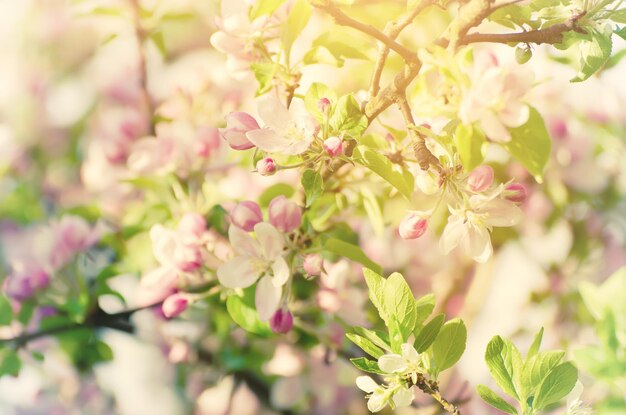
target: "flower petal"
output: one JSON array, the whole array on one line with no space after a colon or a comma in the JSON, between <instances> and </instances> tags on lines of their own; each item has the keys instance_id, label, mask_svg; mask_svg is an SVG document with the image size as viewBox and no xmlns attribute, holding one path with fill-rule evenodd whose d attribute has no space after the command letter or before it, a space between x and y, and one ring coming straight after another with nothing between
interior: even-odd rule
<instances>
[{"instance_id":1,"label":"flower petal","mask_svg":"<svg viewBox=\"0 0 626 415\"><path fill-rule=\"evenodd\" d=\"M401 349L403 358L411 362L415 362L419 360L420 359L420 355L419 354L414 347L414 346L408 343L405 343L401 345Z\"/></svg>"},{"instance_id":2,"label":"flower petal","mask_svg":"<svg viewBox=\"0 0 626 415\"><path fill-rule=\"evenodd\" d=\"M265 128L249 131L246 134L246 138L260 149L270 153L282 152L290 145L290 141L280 134L279 132L272 128L264 127Z\"/></svg>"},{"instance_id":3,"label":"flower petal","mask_svg":"<svg viewBox=\"0 0 626 415\"><path fill-rule=\"evenodd\" d=\"M369 399L367 405L368 409L372 412L377 412L383 409L387 404L387 398L384 394L380 393L382 394L373 394Z\"/></svg>"},{"instance_id":4,"label":"flower petal","mask_svg":"<svg viewBox=\"0 0 626 415\"><path fill-rule=\"evenodd\" d=\"M410 406L414 399L414 392L412 388L408 388L401 387L393 396L393 400L394 404L398 407L403 407Z\"/></svg>"},{"instance_id":5,"label":"flower petal","mask_svg":"<svg viewBox=\"0 0 626 415\"><path fill-rule=\"evenodd\" d=\"M289 266L283 257L279 256L272 264L273 277L272 280L273 284L278 287L281 287L288 281L290 274Z\"/></svg>"},{"instance_id":6,"label":"flower petal","mask_svg":"<svg viewBox=\"0 0 626 415\"><path fill-rule=\"evenodd\" d=\"M388 373L401 373L407 369L407 363L405 359L401 356L397 354L387 354L382 356L378 359L378 363L379 367L383 372Z\"/></svg>"},{"instance_id":7,"label":"flower petal","mask_svg":"<svg viewBox=\"0 0 626 415\"><path fill-rule=\"evenodd\" d=\"M272 225L266 222L261 222L255 225L254 230L261 248L263 257L268 260L273 261L282 254L285 246L285 242L284 235L280 232Z\"/></svg>"},{"instance_id":8,"label":"flower petal","mask_svg":"<svg viewBox=\"0 0 626 415\"><path fill-rule=\"evenodd\" d=\"M289 112L276 96L269 95L265 95L257 101L258 109L259 114L266 126L273 128L277 131L282 132L292 121L292 117Z\"/></svg>"},{"instance_id":9,"label":"flower petal","mask_svg":"<svg viewBox=\"0 0 626 415\"><path fill-rule=\"evenodd\" d=\"M367 376L360 376L356 378L356 384L358 388L367 393L372 393L377 389L381 387L371 378L372 377Z\"/></svg>"},{"instance_id":10,"label":"flower petal","mask_svg":"<svg viewBox=\"0 0 626 415\"><path fill-rule=\"evenodd\" d=\"M512 226L519 223L523 216L521 209L514 203L507 200L497 198L492 200L485 208L485 210L488 215L486 221L489 225L494 226L503 227Z\"/></svg>"},{"instance_id":11,"label":"flower petal","mask_svg":"<svg viewBox=\"0 0 626 415\"><path fill-rule=\"evenodd\" d=\"M508 130L501 121L494 113L490 111L486 111L483 115L480 121L480 125L483 130L489 139L498 142L507 142L511 140L511 136Z\"/></svg>"},{"instance_id":12,"label":"flower petal","mask_svg":"<svg viewBox=\"0 0 626 415\"><path fill-rule=\"evenodd\" d=\"M261 257L261 247L258 241L253 238L249 233L236 226L229 226L229 240L235 252L240 255L253 257L257 258Z\"/></svg>"},{"instance_id":13,"label":"flower petal","mask_svg":"<svg viewBox=\"0 0 626 415\"><path fill-rule=\"evenodd\" d=\"M254 270L253 259L249 257L236 257L221 265L217 270L217 275L218 279L222 285L228 288L245 288L250 286L258 279L259 275Z\"/></svg>"},{"instance_id":14,"label":"flower petal","mask_svg":"<svg viewBox=\"0 0 626 415\"><path fill-rule=\"evenodd\" d=\"M282 293L282 287L276 287L272 281L272 277L268 276L264 276L258 282L255 293L255 303L259 317L263 321L268 321L274 314L279 307L279 305Z\"/></svg>"},{"instance_id":15,"label":"flower petal","mask_svg":"<svg viewBox=\"0 0 626 415\"><path fill-rule=\"evenodd\" d=\"M472 225L468 229L468 231L464 239L464 248L474 260L480 263L486 262L491 256L493 252L489 231L485 227Z\"/></svg>"},{"instance_id":16,"label":"flower petal","mask_svg":"<svg viewBox=\"0 0 626 415\"><path fill-rule=\"evenodd\" d=\"M463 218L459 215L451 215L448 220L448 222L441 236L439 243L440 249L442 253L447 254L458 245L463 236L466 232L466 229L463 223Z\"/></svg>"}]
</instances>

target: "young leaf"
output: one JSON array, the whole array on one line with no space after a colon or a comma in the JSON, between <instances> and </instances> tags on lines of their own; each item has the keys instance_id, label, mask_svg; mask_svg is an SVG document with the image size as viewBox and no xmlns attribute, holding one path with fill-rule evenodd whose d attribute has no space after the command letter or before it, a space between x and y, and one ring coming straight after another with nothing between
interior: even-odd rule
<instances>
[{"instance_id":1,"label":"young leaf","mask_svg":"<svg viewBox=\"0 0 626 415\"><path fill-rule=\"evenodd\" d=\"M578 378L578 369L570 362L565 362L555 367L545 378L539 387L537 394L533 402L533 408L539 410L553 403L557 402L568 394L574 387Z\"/></svg>"},{"instance_id":2,"label":"young leaf","mask_svg":"<svg viewBox=\"0 0 626 415\"><path fill-rule=\"evenodd\" d=\"M415 301L416 310L416 314L417 324L421 324L430 316L434 309L435 305L435 298L434 294L430 293L421 297Z\"/></svg>"},{"instance_id":3,"label":"young leaf","mask_svg":"<svg viewBox=\"0 0 626 415\"><path fill-rule=\"evenodd\" d=\"M368 268L373 270L376 272L382 272L382 267L367 257L360 247L357 246L336 238L328 238L324 244L324 250L339 255L357 262Z\"/></svg>"},{"instance_id":4,"label":"young leaf","mask_svg":"<svg viewBox=\"0 0 626 415\"><path fill-rule=\"evenodd\" d=\"M387 324L389 330L389 334L392 351L395 353L401 353L401 346L404 342L405 339L403 335L400 323L395 315L390 315Z\"/></svg>"},{"instance_id":5,"label":"young leaf","mask_svg":"<svg viewBox=\"0 0 626 415\"><path fill-rule=\"evenodd\" d=\"M308 208L323 194L324 190L323 179L319 173L311 169L307 169L303 174L301 179L301 183L305 193L306 202L305 206Z\"/></svg>"},{"instance_id":6,"label":"young leaf","mask_svg":"<svg viewBox=\"0 0 626 415\"><path fill-rule=\"evenodd\" d=\"M233 295L228 297L226 303L227 310L231 317L239 326L252 333L259 335L269 335L271 331L267 323L260 321L257 311L251 303L250 305L250 300L246 301L241 297Z\"/></svg>"},{"instance_id":7,"label":"young leaf","mask_svg":"<svg viewBox=\"0 0 626 415\"><path fill-rule=\"evenodd\" d=\"M311 13L311 7L307 0L295 0L295 1L284 24L281 39L286 56L290 55L291 48L295 40L305 27L309 20Z\"/></svg>"},{"instance_id":8,"label":"young leaf","mask_svg":"<svg viewBox=\"0 0 626 415\"><path fill-rule=\"evenodd\" d=\"M564 356L564 351L545 351L547 352L542 352L532 357L525 362L521 378L522 392L523 398L533 395L537 388L552 369L557 366Z\"/></svg>"},{"instance_id":9,"label":"young leaf","mask_svg":"<svg viewBox=\"0 0 626 415\"><path fill-rule=\"evenodd\" d=\"M338 135L342 133L358 138L368 126L368 120L363 114L358 103L352 95L346 95L339 98L339 99L334 107L333 112L329 119L329 126L332 132Z\"/></svg>"},{"instance_id":10,"label":"young leaf","mask_svg":"<svg viewBox=\"0 0 626 415\"><path fill-rule=\"evenodd\" d=\"M381 205L378 199L368 187L362 185L361 189L361 193L363 200L363 206L369 219L375 234L380 237L383 233L385 228L385 224L383 216L382 209Z\"/></svg>"},{"instance_id":11,"label":"young leaf","mask_svg":"<svg viewBox=\"0 0 626 415\"><path fill-rule=\"evenodd\" d=\"M504 144L504 148L522 163L527 170L537 178L541 178L543 171L550 156L551 148L551 141L542 116L537 110L531 107L528 121L523 125L519 127L510 129L511 139L508 143Z\"/></svg>"},{"instance_id":12,"label":"young leaf","mask_svg":"<svg viewBox=\"0 0 626 415\"><path fill-rule=\"evenodd\" d=\"M485 360L492 376L501 389L510 396L518 400L520 399L515 386L514 379L516 375L515 371L521 370L521 357L518 358L519 352L516 347L509 342L504 340L499 336L495 336L488 344L485 356Z\"/></svg>"},{"instance_id":13,"label":"young leaf","mask_svg":"<svg viewBox=\"0 0 626 415\"><path fill-rule=\"evenodd\" d=\"M351 358L350 360L354 366L361 370L369 373L380 374L384 374L380 369L376 361L373 361L363 357L357 358Z\"/></svg>"},{"instance_id":14,"label":"young leaf","mask_svg":"<svg viewBox=\"0 0 626 415\"><path fill-rule=\"evenodd\" d=\"M499 396L491 389L484 385L477 385L477 391L480 397L487 403L497 409L508 414L513 415L517 415L518 413L516 409L503 399Z\"/></svg>"},{"instance_id":15,"label":"young leaf","mask_svg":"<svg viewBox=\"0 0 626 415\"><path fill-rule=\"evenodd\" d=\"M544 331L544 330L543 326L538 333L536 335L529 349L528 353L526 357L527 360L531 358L538 353L541 343Z\"/></svg>"},{"instance_id":16,"label":"young leaf","mask_svg":"<svg viewBox=\"0 0 626 415\"><path fill-rule=\"evenodd\" d=\"M13 311L11 305L9 301L5 296L0 294L0 326L5 326L10 324L12 320L13 316Z\"/></svg>"},{"instance_id":17,"label":"young leaf","mask_svg":"<svg viewBox=\"0 0 626 415\"><path fill-rule=\"evenodd\" d=\"M347 333L346 336L347 338L371 356L377 359L384 354L383 350L375 345L369 340L363 337L353 333Z\"/></svg>"},{"instance_id":18,"label":"young leaf","mask_svg":"<svg viewBox=\"0 0 626 415\"><path fill-rule=\"evenodd\" d=\"M387 334L379 331L370 330L365 328L359 327L354 327L353 330L358 335L367 339L380 348L390 352L391 350Z\"/></svg>"},{"instance_id":19,"label":"young leaf","mask_svg":"<svg viewBox=\"0 0 626 415\"><path fill-rule=\"evenodd\" d=\"M454 140L456 146L463 165L466 170L470 171L483 162L484 158L486 139L481 130L470 125L459 124L456 129Z\"/></svg>"},{"instance_id":20,"label":"young leaf","mask_svg":"<svg viewBox=\"0 0 626 415\"><path fill-rule=\"evenodd\" d=\"M0 351L0 377L7 375L17 377L20 371L22 365L20 359L17 354L15 350L7 349Z\"/></svg>"},{"instance_id":21,"label":"young leaf","mask_svg":"<svg viewBox=\"0 0 626 415\"><path fill-rule=\"evenodd\" d=\"M467 335L467 331L463 321L457 318L449 321L443 325L437 337L432 345L433 358L435 369L435 374L438 374L454 365L460 358L465 350Z\"/></svg>"},{"instance_id":22,"label":"young leaf","mask_svg":"<svg viewBox=\"0 0 626 415\"><path fill-rule=\"evenodd\" d=\"M364 268L363 273L368 289L369 298L372 303L378 311L380 316L383 321L387 321L388 317L385 309L383 305L384 297L384 292L383 290L385 282L385 279L376 272L370 269Z\"/></svg>"},{"instance_id":23,"label":"young leaf","mask_svg":"<svg viewBox=\"0 0 626 415\"><path fill-rule=\"evenodd\" d=\"M307 112L313 116L319 123L323 123L324 116L318 106L319 99L326 98L333 104L337 102L337 97L335 92L329 87L321 83L316 82L311 84L304 97L304 101Z\"/></svg>"},{"instance_id":24,"label":"young leaf","mask_svg":"<svg viewBox=\"0 0 626 415\"><path fill-rule=\"evenodd\" d=\"M251 8L249 16L250 20L254 20L259 17L265 15L271 15L281 4L285 2L285 0L259 0L255 2L253 7Z\"/></svg>"},{"instance_id":25,"label":"young leaf","mask_svg":"<svg viewBox=\"0 0 626 415\"><path fill-rule=\"evenodd\" d=\"M403 341L407 340L415 328L416 322L416 316L415 299L410 288L402 275L398 273L394 273L385 280L383 291L383 306L388 315L397 319L399 325L399 329L402 335Z\"/></svg>"},{"instance_id":26,"label":"young leaf","mask_svg":"<svg viewBox=\"0 0 626 415\"><path fill-rule=\"evenodd\" d=\"M439 314L429 321L419 332L416 338L415 343L415 348L417 352L421 353L427 350L437 337L445 321L445 314Z\"/></svg>"},{"instance_id":27,"label":"young leaf","mask_svg":"<svg viewBox=\"0 0 626 415\"><path fill-rule=\"evenodd\" d=\"M610 57L612 48L612 41L609 33L608 36L595 29L589 29L590 39L584 39L580 41L580 51L581 55L580 60L580 69L578 74L570 82L580 82L586 80L603 66Z\"/></svg>"},{"instance_id":28,"label":"young leaf","mask_svg":"<svg viewBox=\"0 0 626 415\"><path fill-rule=\"evenodd\" d=\"M389 159L383 155L364 146L358 146L353 153L353 157L354 161L366 167L385 180L399 191L407 200L411 200L414 184L414 178L410 173L406 174L395 169L393 165Z\"/></svg>"}]
</instances>

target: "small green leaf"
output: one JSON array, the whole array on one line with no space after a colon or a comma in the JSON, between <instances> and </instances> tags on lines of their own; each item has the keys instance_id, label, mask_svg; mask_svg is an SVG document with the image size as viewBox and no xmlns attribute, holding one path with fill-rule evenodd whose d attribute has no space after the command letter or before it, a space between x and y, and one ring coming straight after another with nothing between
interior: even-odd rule
<instances>
[{"instance_id":1,"label":"small green leaf","mask_svg":"<svg viewBox=\"0 0 626 415\"><path fill-rule=\"evenodd\" d=\"M437 337L445 321L445 314L439 314L429 321L419 332L416 338L415 343L415 348L417 352L421 353L427 350Z\"/></svg>"},{"instance_id":2,"label":"small green leaf","mask_svg":"<svg viewBox=\"0 0 626 415\"><path fill-rule=\"evenodd\" d=\"M485 136L481 130L470 125L459 124L456 129L454 136L454 141L463 165L466 170L470 171L483 162L485 153L486 141Z\"/></svg>"},{"instance_id":3,"label":"small green leaf","mask_svg":"<svg viewBox=\"0 0 626 415\"><path fill-rule=\"evenodd\" d=\"M20 371L22 365L20 360L15 350L5 349L0 355L0 377L7 375L17 377Z\"/></svg>"},{"instance_id":4,"label":"small green leaf","mask_svg":"<svg viewBox=\"0 0 626 415\"><path fill-rule=\"evenodd\" d=\"M612 49L612 42L611 37L604 34L595 29L588 29L590 39L584 39L580 41L580 51L581 55L580 60L580 68L578 73L575 78L572 79L571 82L578 82L586 80L597 71L604 66L604 65L610 57Z\"/></svg>"},{"instance_id":5,"label":"small green leaf","mask_svg":"<svg viewBox=\"0 0 626 415\"><path fill-rule=\"evenodd\" d=\"M495 336L488 344L485 356L485 360L492 376L501 389L510 396L518 400L520 399L514 381L515 377L521 375L514 372L521 370L521 357L518 358L519 352L515 346L507 340L506 341L499 336Z\"/></svg>"},{"instance_id":6,"label":"small green leaf","mask_svg":"<svg viewBox=\"0 0 626 415\"><path fill-rule=\"evenodd\" d=\"M270 205L271 200L278 196L282 195L287 198L291 198L295 192L294 187L288 184L284 183L278 183L267 188L258 198L258 202L261 207L266 207Z\"/></svg>"},{"instance_id":7,"label":"small green leaf","mask_svg":"<svg viewBox=\"0 0 626 415\"><path fill-rule=\"evenodd\" d=\"M249 16L250 20L255 20L255 19L264 15L270 15L281 5L286 1L284 0L257 0L254 4L250 10Z\"/></svg>"},{"instance_id":8,"label":"small green leaf","mask_svg":"<svg viewBox=\"0 0 626 415\"><path fill-rule=\"evenodd\" d=\"M534 395L537 388L552 369L557 366L564 356L564 351L547 351L536 354L525 362L521 379L521 399Z\"/></svg>"},{"instance_id":9,"label":"small green leaf","mask_svg":"<svg viewBox=\"0 0 626 415\"><path fill-rule=\"evenodd\" d=\"M383 217L382 208L380 203L378 199L368 187L362 185L361 189L361 193L363 200L363 206L369 219L373 229L375 236L382 237L383 233L385 229L385 223Z\"/></svg>"},{"instance_id":10,"label":"small green leaf","mask_svg":"<svg viewBox=\"0 0 626 415\"><path fill-rule=\"evenodd\" d=\"M533 342L530 347L528 353L526 357L527 360L531 358L538 353L538 352L540 348L543 336L544 330L543 326L535 336Z\"/></svg>"},{"instance_id":11,"label":"small green leaf","mask_svg":"<svg viewBox=\"0 0 626 415\"><path fill-rule=\"evenodd\" d=\"M253 295L248 294L245 299L235 295L228 297L226 303L227 310L233 320L241 327L247 331L259 335L269 335L271 332L267 323L261 321L253 304Z\"/></svg>"},{"instance_id":12,"label":"small green leaf","mask_svg":"<svg viewBox=\"0 0 626 415\"><path fill-rule=\"evenodd\" d=\"M496 394L493 390L484 385L477 385L477 391L481 398L487 403L497 409L508 414L512 415L516 415L518 414L517 410L502 398Z\"/></svg>"},{"instance_id":13,"label":"small green leaf","mask_svg":"<svg viewBox=\"0 0 626 415\"><path fill-rule=\"evenodd\" d=\"M305 93L304 101L307 112L316 118L318 122L322 123L324 119L324 116L318 107L319 99L326 98L333 104L337 102L337 97L335 92L329 87L321 83L314 82Z\"/></svg>"},{"instance_id":14,"label":"small green leaf","mask_svg":"<svg viewBox=\"0 0 626 415\"><path fill-rule=\"evenodd\" d=\"M511 141L504 144L504 148L522 163L526 169L538 179L542 177L543 171L549 159L551 150L551 141L542 116L537 110L531 107L528 121L523 125L519 127L510 129Z\"/></svg>"},{"instance_id":15,"label":"small green leaf","mask_svg":"<svg viewBox=\"0 0 626 415\"><path fill-rule=\"evenodd\" d=\"M364 146L358 146L353 153L353 158L355 162L364 166L385 180L400 192L407 200L411 200L414 186L414 177L410 172L401 170L399 166L395 167L387 157L375 151Z\"/></svg>"},{"instance_id":16,"label":"small green leaf","mask_svg":"<svg viewBox=\"0 0 626 415\"><path fill-rule=\"evenodd\" d=\"M555 367L545 378L539 387L537 394L533 402L533 409L538 410L544 408L553 403L557 402L568 394L574 387L578 378L578 369L570 362L565 362Z\"/></svg>"},{"instance_id":17,"label":"small green leaf","mask_svg":"<svg viewBox=\"0 0 626 415\"><path fill-rule=\"evenodd\" d=\"M384 374L380 369L377 362L368 359L363 357L358 358L351 358L350 360L354 366L361 370L369 373L380 374Z\"/></svg>"},{"instance_id":18,"label":"small green leaf","mask_svg":"<svg viewBox=\"0 0 626 415\"><path fill-rule=\"evenodd\" d=\"M416 310L416 314L417 324L421 324L430 316L433 311L435 307L435 298L434 294L430 293L421 297L415 301Z\"/></svg>"},{"instance_id":19,"label":"small green leaf","mask_svg":"<svg viewBox=\"0 0 626 415\"><path fill-rule=\"evenodd\" d=\"M402 275L398 273L392 273L385 281L383 288L383 306L388 316L396 318L398 322L400 331L402 335L403 341L406 341L415 328L416 322L416 316L415 299L410 288Z\"/></svg>"},{"instance_id":20,"label":"small green leaf","mask_svg":"<svg viewBox=\"0 0 626 415\"><path fill-rule=\"evenodd\" d=\"M346 336L347 338L371 356L377 359L383 355L384 351L378 347L369 340L363 337L353 333L347 333Z\"/></svg>"},{"instance_id":21,"label":"small green leaf","mask_svg":"<svg viewBox=\"0 0 626 415\"><path fill-rule=\"evenodd\" d=\"M324 186L323 179L319 173L311 169L306 169L302 175L301 183L305 192L306 204L305 206L308 208L323 194L324 190Z\"/></svg>"},{"instance_id":22,"label":"small green leaf","mask_svg":"<svg viewBox=\"0 0 626 415\"><path fill-rule=\"evenodd\" d=\"M366 283L368 287L368 293L370 301L372 302L377 309L382 320L387 321L388 317L385 309L383 305L384 297L384 292L383 290L385 282L384 278L376 272L368 268L364 268L363 273Z\"/></svg>"},{"instance_id":23,"label":"small green leaf","mask_svg":"<svg viewBox=\"0 0 626 415\"><path fill-rule=\"evenodd\" d=\"M391 348L394 353L401 353L401 346L405 340L400 323L398 319L395 315L390 315L387 324L389 332L389 336L390 340Z\"/></svg>"},{"instance_id":24,"label":"small green leaf","mask_svg":"<svg viewBox=\"0 0 626 415\"><path fill-rule=\"evenodd\" d=\"M371 42L368 42L365 38L361 37L341 28L334 28L334 30L321 35L313 41L312 48L322 47L332 55L335 60L343 65L344 59L368 59L368 51L373 49Z\"/></svg>"},{"instance_id":25,"label":"small green leaf","mask_svg":"<svg viewBox=\"0 0 626 415\"><path fill-rule=\"evenodd\" d=\"M254 62L250 64L250 68L252 71L259 85L259 86L256 92L257 96L261 95L267 92L273 88L274 84L274 78L279 68L279 64L272 62Z\"/></svg>"},{"instance_id":26,"label":"small green leaf","mask_svg":"<svg viewBox=\"0 0 626 415\"><path fill-rule=\"evenodd\" d=\"M354 137L359 138L368 126L368 120L362 112L358 103L352 95L343 95L337 102L329 119L329 125L331 132L336 135L347 134Z\"/></svg>"},{"instance_id":27,"label":"small green leaf","mask_svg":"<svg viewBox=\"0 0 626 415\"><path fill-rule=\"evenodd\" d=\"M305 27L309 20L311 13L311 7L307 0L295 0L292 6L288 16L283 26L281 39L286 55L289 55L292 46L294 42Z\"/></svg>"},{"instance_id":28,"label":"small green leaf","mask_svg":"<svg viewBox=\"0 0 626 415\"><path fill-rule=\"evenodd\" d=\"M10 303L8 299L4 295L0 294L0 326L5 326L11 324L13 317L13 311Z\"/></svg>"},{"instance_id":29,"label":"small green leaf","mask_svg":"<svg viewBox=\"0 0 626 415\"><path fill-rule=\"evenodd\" d=\"M465 351L467 336L467 331L463 321L457 318L449 321L442 326L436 339L432 345L434 369L436 375L453 366L460 358Z\"/></svg>"},{"instance_id":30,"label":"small green leaf","mask_svg":"<svg viewBox=\"0 0 626 415\"><path fill-rule=\"evenodd\" d=\"M380 348L387 351L391 351L387 334L379 331L370 330L365 328L359 327L354 327L353 330L356 334L367 339Z\"/></svg>"},{"instance_id":31,"label":"small green leaf","mask_svg":"<svg viewBox=\"0 0 626 415\"><path fill-rule=\"evenodd\" d=\"M367 257L367 256L360 247L338 239L330 238L325 241L323 246L325 251L350 259L359 263L368 268L378 272L382 272L382 267Z\"/></svg>"},{"instance_id":32,"label":"small green leaf","mask_svg":"<svg viewBox=\"0 0 626 415\"><path fill-rule=\"evenodd\" d=\"M167 50L164 37L162 30L159 30L155 31L150 34L150 38L153 42L163 57L167 57Z\"/></svg>"}]
</instances>

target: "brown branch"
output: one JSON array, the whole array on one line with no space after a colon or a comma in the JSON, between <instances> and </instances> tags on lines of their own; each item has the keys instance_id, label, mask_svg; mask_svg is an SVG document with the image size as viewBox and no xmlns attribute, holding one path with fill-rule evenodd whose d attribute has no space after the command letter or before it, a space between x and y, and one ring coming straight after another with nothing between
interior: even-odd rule
<instances>
[{"instance_id":1,"label":"brown branch","mask_svg":"<svg viewBox=\"0 0 626 415\"><path fill-rule=\"evenodd\" d=\"M491 7L492 3L492 0L471 0L459 9L459 13L456 19L454 19L448 28L447 33L444 40L447 40L448 49L454 51L459 45L459 40L465 36L469 29L476 26L493 11Z\"/></svg>"},{"instance_id":2,"label":"brown branch","mask_svg":"<svg viewBox=\"0 0 626 415\"><path fill-rule=\"evenodd\" d=\"M317 0L312 1L312 5L324 11L334 18L336 23L343 26L351 27L380 41L386 46L400 55L407 62L418 62L416 53L396 42L391 38L373 26L362 23L350 17L343 12L329 0Z\"/></svg>"},{"instance_id":3,"label":"brown branch","mask_svg":"<svg viewBox=\"0 0 626 415\"><path fill-rule=\"evenodd\" d=\"M130 0L130 4L133 12L133 22L136 40L138 44L138 60L139 82L140 92L146 114L148 115L150 122L150 134L154 134L154 122L152 121L154 109L148 88L148 78L146 58L144 47L146 37L146 33L141 24L141 7L138 0Z\"/></svg>"},{"instance_id":4,"label":"brown branch","mask_svg":"<svg viewBox=\"0 0 626 415\"><path fill-rule=\"evenodd\" d=\"M426 379L422 373L415 373L415 378L411 380L414 381L414 385L418 387L421 391L429 395L437 401L445 411L451 414L456 415L461 415L459 408L454 404L445 399L440 393L438 383L432 380Z\"/></svg>"}]
</instances>

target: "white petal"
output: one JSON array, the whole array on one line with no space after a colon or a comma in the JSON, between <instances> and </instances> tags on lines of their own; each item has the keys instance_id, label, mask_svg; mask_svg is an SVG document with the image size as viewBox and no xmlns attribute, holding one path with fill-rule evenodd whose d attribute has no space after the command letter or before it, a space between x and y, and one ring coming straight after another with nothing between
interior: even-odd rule
<instances>
[{"instance_id":1,"label":"white petal","mask_svg":"<svg viewBox=\"0 0 626 415\"><path fill-rule=\"evenodd\" d=\"M385 395L383 394L373 394L369 399L367 405L368 409L372 412L377 412L383 409L387 404L387 399Z\"/></svg>"},{"instance_id":2,"label":"white petal","mask_svg":"<svg viewBox=\"0 0 626 415\"><path fill-rule=\"evenodd\" d=\"M512 202L502 199L496 198L489 202L485 209L488 214L486 221L489 225L494 226L503 227L512 226L520 222L523 216L523 214L520 208Z\"/></svg>"},{"instance_id":3,"label":"white petal","mask_svg":"<svg viewBox=\"0 0 626 415\"><path fill-rule=\"evenodd\" d=\"M439 243L440 249L442 253L447 254L458 245L460 241L465 234L466 233L466 229L463 223L463 218L458 215L451 215L448 220L448 222L441 236Z\"/></svg>"},{"instance_id":4,"label":"white petal","mask_svg":"<svg viewBox=\"0 0 626 415\"><path fill-rule=\"evenodd\" d=\"M272 128L265 127L265 128L249 131L246 134L246 138L261 150L271 153L282 152L290 145L291 141L286 138L276 130Z\"/></svg>"},{"instance_id":5,"label":"white petal","mask_svg":"<svg viewBox=\"0 0 626 415\"><path fill-rule=\"evenodd\" d=\"M236 226L229 226L229 240L235 252L240 255L261 258L261 247L258 241L257 241L247 232Z\"/></svg>"},{"instance_id":6,"label":"white petal","mask_svg":"<svg viewBox=\"0 0 626 415\"><path fill-rule=\"evenodd\" d=\"M468 231L464 239L464 247L471 257L476 261L480 263L486 262L491 256L493 252L489 231L485 227L471 225L468 229Z\"/></svg>"},{"instance_id":7,"label":"white petal","mask_svg":"<svg viewBox=\"0 0 626 415\"><path fill-rule=\"evenodd\" d=\"M358 388L367 393L372 393L377 389L381 387L371 378L372 377L367 376L360 376L356 378L356 384Z\"/></svg>"},{"instance_id":8,"label":"white petal","mask_svg":"<svg viewBox=\"0 0 626 415\"><path fill-rule=\"evenodd\" d=\"M266 95L258 100L258 113L266 125L275 129L278 131L283 131L292 120L292 116L279 99L271 95Z\"/></svg>"},{"instance_id":9,"label":"white petal","mask_svg":"<svg viewBox=\"0 0 626 415\"><path fill-rule=\"evenodd\" d=\"M414 399L414 393L412 388L407 388L409 389L403 387L398 390L393 396L393 400L394 404L398 407L403 407L410 406Z\"/></svg>"},{"instance_id":10,"label":"white petal","mask_svg":"<svg viewBox=\"0 0 626 415\"><path fill-rule=\"evenodd\" d=\"M261 248L263 257L268 260L272 261L281 255L285 246L285 242L284 235L280 232L272 225L266 222L261 222L255 225L254 230Z\"/></svg>"},{"instance_id":11,"label":"white petal","mask_svg":"<svg viewBox=\"0 0 626 415\"><path fill-rule=\"evenodd\" d=\"M414 347L414 346L408 343L405 343L401 345L402 355L405 359L411 362L416 362L420 359L420 355L419 354Z\"/></svg>"},{"instance_id":12,"label":"white petal","mask_svg":"<svg viewBox=\"0 0 626 415\"><path fill-rule=\"evenodd\" d=\"M405 359L401 356L397 354L387 354L382 356L378 359L378 363L379 367L383 372L388 373L401 373L407 369L407 363Z\"/></svg>"},{"instance_id":13,"label":"white petal","mask_svg":"<svg viewBox=\"0 0 626 415\"><path fill-rule=\"evenodd\" d=\"M290 274L289 266L283 257L279 256L272 264L273 277L272 280L273 284L278 287L281 287L288 281Z\"/></svg>"},{"instance_id":14,"label":"white petal","mask_svg":"<svg viewBox=\"0 0 626 415\"><path fill-rule=\"evenodd\" d=\"M282 287L276 287L272 282L272 277L268 276L264 276L258 282L255 293L255 303L259 317L262 321L266 321L270 319L276 311L278 309L282 293Z\"/></svg>"},{"instance_id":15,"label":"white petal","mask_svg":"<svg viewBox=\"0 0 626 415\"><path fill-rule=\"evenodd\" d=\"M506 142L510 141L511 137L509 131L493 112L487 110L480 121L480 125L487 137L492 140L498 142Z\"/></svg>"},{"instance_id":16,"label":"white petal","mask_svg":"<svg viewBox=\"0 0 626 415\"><path fill-rule=\"evenodd\" d=\"M236 257L221 265L217 270L217 275L218 279L222 285L228 288L245 288L250 286L258 279L259 275L254 270L253 263L253 259L249 257Z\"/></svg>"},{"instance_id":17,"label":"white petal","mask_svg":"<svg viewBox=\"0 0 626 415\"><path fill-rule=\"evenodd\" d=\"M296 141L295 141L283 149L282 152L287 155L297 155L302 153L306 151L310 146L313 141L313 135L305 139Z\"/></svg>"},{"instance_id":18,"label":"white petal","mask_svg":"<svg viewBox=\"0 0 626 415\"><path fill-rule=\"evenodd\" d=\"M499 115L500 119L504 125L514 128L519 127L527 122L529 118L529 108L527 104L520 102L511 102L501 111Z\"/></svg>"},{"instance_id":19,"label":"white petal","mask_svg":"<svg viewBox=\"0 0 626 415\"><path fill-rule=\"evenodd\" d=\"M150 229L150 236L153 247L153 253L159 264L164 265L171 264L173 261L173 255L176 248L177 244L174 232L166 228L161 225L157 224Z\"/></svg>"}]
</instances>

